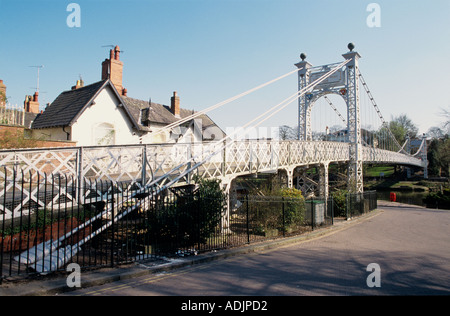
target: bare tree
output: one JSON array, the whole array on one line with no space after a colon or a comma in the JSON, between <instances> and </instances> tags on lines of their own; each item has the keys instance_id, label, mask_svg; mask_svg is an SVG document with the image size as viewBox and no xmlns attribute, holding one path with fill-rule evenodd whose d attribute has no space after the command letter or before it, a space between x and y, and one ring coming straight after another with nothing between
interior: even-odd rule
<instances>
[{"instance_id":1,"label":"bare tree","mask_svg":"<svg viewBox=\"0 0 450 316\"><path fill-rule=\"evenodd\" d=\"M443 124L443 128L446 133L449 134L450 134L450 111L448 110L443 109L441 113L441 115L443 115L445 120Z\"/></svg>"},{"instance_id":2,"label":"bare tree","mask_svg":"<svg viewBox=\"0 0 450 316\"><path fill-rule=\"evenodd\" d=\"M286 125L283 125L279 127L279 136L280 140L296 140L297 138L297 129Z\"/></svg>"}]
</instances>

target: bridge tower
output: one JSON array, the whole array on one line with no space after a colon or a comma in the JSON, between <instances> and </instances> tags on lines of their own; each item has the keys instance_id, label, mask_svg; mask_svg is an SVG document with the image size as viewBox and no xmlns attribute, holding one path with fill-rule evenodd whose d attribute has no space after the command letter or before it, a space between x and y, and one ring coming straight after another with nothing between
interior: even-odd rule
<instances>
[{"instance_id":1,"label":"bridge tower","mask_svg":"<svg viewBox=\"0 0 450 316\"><path fill-rule=\"evenodd\" d=\"M347 127L350 143L348 176L349 182L349 190L358 193L363 192L362 150L360 110L359 85L359 70L358 61L361 57L359 53L353 50L355 46L351 43L347 45L350 51L342 55L345 59L350 61L344 67L336 72L325 80L313 87L310 91L299 98L298 131L298 140L305 141L312 141L311 112L316 101L321 97L331 94L336 94L342 96L347 106ZM298 85L299 91L338 65L336 64L330 64L314 67L309 62L305 61L306 55L302 53L299 57L303 60L295 65L299 68L298 75Z\"/></svg>"}]
</instances>

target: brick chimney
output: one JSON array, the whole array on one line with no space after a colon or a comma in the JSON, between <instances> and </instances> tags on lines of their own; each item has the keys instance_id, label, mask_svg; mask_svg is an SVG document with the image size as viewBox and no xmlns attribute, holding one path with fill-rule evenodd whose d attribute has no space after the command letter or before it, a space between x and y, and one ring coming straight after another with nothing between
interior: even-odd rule
<instances>
[{"instance_id":1,"label":"brick chimney","mask_svg":"<svg viewBox=\"0 0 450 316\"><path fill-rule=\"evenodd\" d=\"M38 92L34 92L36 93L32 96L26 96L24 103L24 108L26 112L37 113L39 113L39 105L38 98L39 94Z\"/></svg>"},{"instance_id":2,"label":"brick chimney","mask_svg":"<svg viewBox=\"0 0 450 316\"><path fill-rule=\"evenodd\" d=\"M6 97L6 85L2 82L4 81L0 79L0 106L5 106L6 102L5 103Z\"/></svg>"},{"instance_id":3,"label":"brick chimney","mask_svg":"<svg viewBox=\"0 0 450 316\"><path fill-rule=\"evenodd\" d=\"M124 89L122 84L123 70L123 62L120 61L120 50L119 46L115 46L115 48L110 50L110 59L105 59L102 63L102 80L110 79L114 85L119 94L124 95Z\"/></svg>"},{"instance_id":4,"label":"brick chimney","mask_svg":"<svg viewBox=\"0 0 450 316\"><path fill-rule=\"evenodd\" d=\"M181 116L180 115L180 97L178 96L176 90L175 92L174 90L173 95L171 98L171 110L172 114L173 114L177 117Z\"/></svg>"}]
</instances>

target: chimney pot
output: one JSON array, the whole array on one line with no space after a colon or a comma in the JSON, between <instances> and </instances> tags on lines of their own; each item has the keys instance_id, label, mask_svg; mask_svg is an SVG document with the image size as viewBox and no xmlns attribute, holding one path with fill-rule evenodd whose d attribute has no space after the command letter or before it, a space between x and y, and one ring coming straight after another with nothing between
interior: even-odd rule
<instances>
[{"instance_id":1,"label":"chimney pot","mask_svg":"<svg viewBox=\"0 0 450 316\"><path fill-rule=\"evenodd\" d=\"M74 86L72 86L72 90L75 90L84 86L84 81L80 79L81 80L77 80L76 83L76 85Z\"/></svg>"},{"instance_id":2,"label":"chimney pot","mask_svg":"<svg viewBox=\"0 0 450 316\"><path fill-rule=\"evenodd\" d=\"M119 60L120 49L119 46L115 46L114 51L114 58L115 60Z\"/></svg>"}]
</instances>

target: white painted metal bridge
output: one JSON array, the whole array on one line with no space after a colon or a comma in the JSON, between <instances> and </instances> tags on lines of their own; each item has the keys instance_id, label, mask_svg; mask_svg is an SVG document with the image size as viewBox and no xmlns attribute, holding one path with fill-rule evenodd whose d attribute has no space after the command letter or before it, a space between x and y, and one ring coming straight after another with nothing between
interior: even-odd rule
<instances>
[{"instance_id":1,"label":"white painted metal bridge","mask_svg":"<svg viewBox=\"0 0 450 316\"><path fill-rule=\"evenodd\" d=\"M172 186L190 183L193 175L197 174L202 177L220 179L225 189L229 190L231 182L240 176L258 173L272 173L283 171L287 176L287 185L293 187L297 168L308 166L319 166L321 178L320 194L326 197L328 193L328 165L335 163L346 163L348 167L349 189L356 192L363 192L362 163L396 164L424 168L426 177L426 148L425 137L418 151L412 154L406 151L407 144L401 145L393 137L359 70L358 61L360 55L349 45L350 51L344 55L344 62L315 67L305 61L306 56L301 54L302 61L296 65L298 69L205 110L164 128L169 129L263 87L292 73L298 73L299 87L297 92L247 124L242 129L259 125L294 101L298 101L299 111L298 140L285 141L279 140L235 140L231 134L217 141L200 143L150 144L119 146L110 146L28 149L9 151L0 151L0 208L2 220L19 217L31 202L39 208L47 208L62 202L65 206L87 204L101 200L110 200L111 190L118 182L125 183L139 192L153 188L153 195ZM347 107L347 124L348 138L346 142L312 141L311 110L317 100L330 94L338 94L345 100ZM360 82L382 123L384 134L390 141L382 142L380 134L373 133L373 141L369 142L362 137L360 109ZM42 271L51 271L68 260L52 253L62 245L64 236L57 240L51 240L32 250L37 253L35 260L45 254L47 258L54 256L51 264L41 263ZM115 221L140 207L138 201L115 216ZM92 236L71 247L70 254L76 253L84 242L95 235L95 231ZM123 205L130 197L121 197L115 205ZM104 190L98 191L97 181L105 181ZM45 189L48 184L55 188L49 196ZM20 188L20 196L10 193ZM95 217L108 214L109 209ZM34 186L24 186L29 180ZM29 252L22 262L30 258ZM110 220L105 226L112 225ZM82 225L90 225L88 221Z\"/></svg>"},{"instance_id":2,"label":"white painted metal bridge","mask_svg":"<svg viewBox=\"0 0 450 316\"><path fill-rule=\"evenodd\" d=\"M171 184L188 184L192 175L197 174L202 177L220 179L225 186L229 185L233 179L247 174L276 172L280 170L286 171L289 181L288 185L293 186L294 170L299 167L316 165L325 166L339 162L348 163L351 144L342 142L303 141L254 140L256 141L231 141L222 143L143 145L92 147L81 147L4 151L0 151L0 177L2 185L0 192L0 210L5 212L6 219L19 216L25 206L32 202L42 207L48 207L58 201L66 203L84 204L105 199L105 192L93 192L90 185L103 180L106 187L118 182L122 182L142 188L154 184L161 186ZM424 167L424 161L419 158L392 151L362 145L362 158L364 162L397 164L420 167ZM56 188L54 196L49 197L44 195L43 183L51 184ZM20 195L16 194L16 203L12 203L9 194L14 188L22 190ZM34 184L30 189L22 186L22 182L28 183L31 179Z\"/></svg>"}]
</instances>

